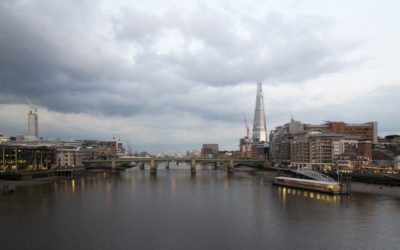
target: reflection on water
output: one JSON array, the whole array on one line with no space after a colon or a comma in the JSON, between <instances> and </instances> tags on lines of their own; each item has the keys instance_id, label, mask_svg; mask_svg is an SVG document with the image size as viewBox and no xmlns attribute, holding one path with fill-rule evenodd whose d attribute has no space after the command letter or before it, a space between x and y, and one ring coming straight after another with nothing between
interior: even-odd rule
<instances>
[{"instance_id":1,"label":"reflection on water","mask_svg":"<svg viewBox=\"0 0 400 250\"><path fill-rule=\"evenodd\" d=\"M3 241L2 249L18 248L25 249L161 249L297 249L303 248L320 249L355 249L359 248L382 249L396 249L398 245L398 226L400 222L400 200L388 197L369 195L336 196L282 187L273 186L265 178L239 173L229 177L226 172L199 168L195 176L191 176L189 168L184 168L179 170L169 170L159 169L156 176L151 176L148 170L142 171L134 169L118 174L104 172L83 177L63 180L52 183L27 187L18 189L15 195L0 198L0 229ZM26 240L19 240L22 234Z\"/></svg>"},{"instance_id":2,"label":"reflection on water","mask_svg":"<svg viewBox=\"0 0 400 250\"><path fill-rule=\"evenodd\" d=\"M72 178L71 183L72 192L75 193L75 179L73 179Z\"/></svg>"},{"instance_id":3,"label":"reflection on water","mask_svg":"<svg viewBox=\"0 0 400 250\"><path fill-rule=\"evenodd\" d=\"M337 203L350 202L351 200L351 196L349 195L333 195L316 192L310 191L291 188L285 187L276 187L277 190L279 195L279 199L284 206L285 204L287 199L291 199L294 197L302 197L317 200L323 201L331 203Z\"/></svg>"}]
</instances>

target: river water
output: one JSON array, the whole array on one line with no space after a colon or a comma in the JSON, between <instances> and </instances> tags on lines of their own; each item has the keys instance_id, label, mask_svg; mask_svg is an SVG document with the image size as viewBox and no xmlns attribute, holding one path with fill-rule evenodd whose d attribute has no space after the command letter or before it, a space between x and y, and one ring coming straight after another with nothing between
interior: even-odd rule
<instances>
[{"instance_id":1,"label":"river water","mask_svg":"<svg viewBox=\"0 0 400 250\"><path fill-rule=\"evenodd\" d=\"M198 170L196 176L191 176L188 169L159 170L156 177L150 175L148 170L131 169L119 174L101 173L40 185L19 188L14 195L0 198L0 249L400 249L400 199L391 197L363 194L354 194L350 197L333 196L272 186L264 177L253 176L246 173L236 173L232 176L227 176L226 172L213 170Z\"/></svg>"}]
</instances>

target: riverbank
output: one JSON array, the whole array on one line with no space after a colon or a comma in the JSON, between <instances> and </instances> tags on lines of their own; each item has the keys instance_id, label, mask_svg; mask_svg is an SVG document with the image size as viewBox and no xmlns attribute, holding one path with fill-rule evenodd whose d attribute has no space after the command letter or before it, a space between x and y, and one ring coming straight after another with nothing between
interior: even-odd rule
<instances>
[{"instance_id":1,"label":"riverbank","mask_svg":"<svg viewBox=\"0 0 400 250\"><path fill-rule=\"evenodd\" d=\"M351 186L352 192L355 193L360 193L373 194L390 196L400 198L400 187L396 186L390 187L392 186L388 186L372 184L357 182L352 181Z\"/></svg>"},{"instance_id":2,"label":"riverbank","mask_svg":"<svg viewBox=\"0 0 400 250\"><path fill-rule=\"evenodd\" d=\"M45 177L32 179L24 180L0 180L0 187L7 186L8 186L13 189L26 186L36 185L49 183L56 180L60 178L61 177L54 176L50 176L52 177Z\"/></svg>"}]
</instances>

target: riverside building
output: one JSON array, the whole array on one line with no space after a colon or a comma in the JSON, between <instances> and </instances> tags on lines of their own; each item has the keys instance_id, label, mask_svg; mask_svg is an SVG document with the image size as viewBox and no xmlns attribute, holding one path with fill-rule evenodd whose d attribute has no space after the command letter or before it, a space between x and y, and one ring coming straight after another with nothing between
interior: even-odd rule
<instances>
[{"instance_id":1,"label":"riverside building","mask_svg":"<svg viewBox=\"0 0 400 250\"><path fill-rule=\"evenodd\" d=\"M81 167L83 158L81 147L81 143L76 141L48 140L33 138L31 135L26 138L22 137L17 141L12 141L0 143L0 170L12 170L19 171L23 170L30 171L70 167Z\"/></svg>"},{"instance_id":2,"label":"riverside building","mask_svg":"<svg viewBox=\"0 0 400 250\"><path fill-rule=\"evenodd\" d=\"M17 171L22 170L28 170L32 171L35 170L50 169L54 166L55 160L55 156L56 152L54 147L42 145L30 145L19 143L0 143L0 156L1 170L13 170Z\"/></svg>"},{"instance_id":3,"label":"riverside building","mask_svg":"<svg viewBox=\"0 0 400 250\"><path fill-rule=\"evenodd\" d=\"M118 141L113 138L113 140L111 141L86 140L82 140L78 141L82 144L82 150L84 155L84 159L95 160L108 160L116 158L124 155L125 154L125 150L121 141L120 140Z\"/></svg>"},{"instance_id":4,"label":"riverside building","mask_svg":"<svg viewBox=\"0 0 400 250\"><path fill-rule=\"evenodd\" d=\"M299 121L292 120L288 123L278 127L270 133L270 150L273 163L280 166L291 166L301 168L324 170L340 167L343 169L352 169L370 164L372 155L372 142L366 138L371 138L371 135L367 135L363 133L359 134L349 134L344 129L344 133L333 132L329 130L329 126L324 126L323 130L320 125L311 125L303 124Z\"/></svg>"},{"instance_id":5,"label":"riverside building","mask_svg":"<svg viewBox=\"0 0 400 250\"><path fill-rule=\"evenodd\" d=\"M82 167L83 165L83 156L81 151L80 148L67 148L63 147L65 148L57 148L56 153L56 167L59 168L69 168Z\"/></svg>"}]
</instances>

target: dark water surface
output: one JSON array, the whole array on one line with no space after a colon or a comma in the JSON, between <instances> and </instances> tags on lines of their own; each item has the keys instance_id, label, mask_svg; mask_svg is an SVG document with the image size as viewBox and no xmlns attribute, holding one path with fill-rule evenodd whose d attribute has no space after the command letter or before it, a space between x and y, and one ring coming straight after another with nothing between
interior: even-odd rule
<instances>
[{"instance_id":1,"label":"dark water surface","mask_svg":"<svg viewBox=\"0 0 400 250\"><path fill-rule=\"evenodd\" d=\"M228 177L225 171L198 170L196 177L191 177L189 170L159 170L156 177L151 177L148 170L144 171L132 169L119 174L103 173L41 185L19 188L13 196L0 197L0 249L400 249L400 199L383 196L354 194L350 197L331 196L310 192L275 187L263 178L241 173Z\"/></svg>"}]
</instances>

